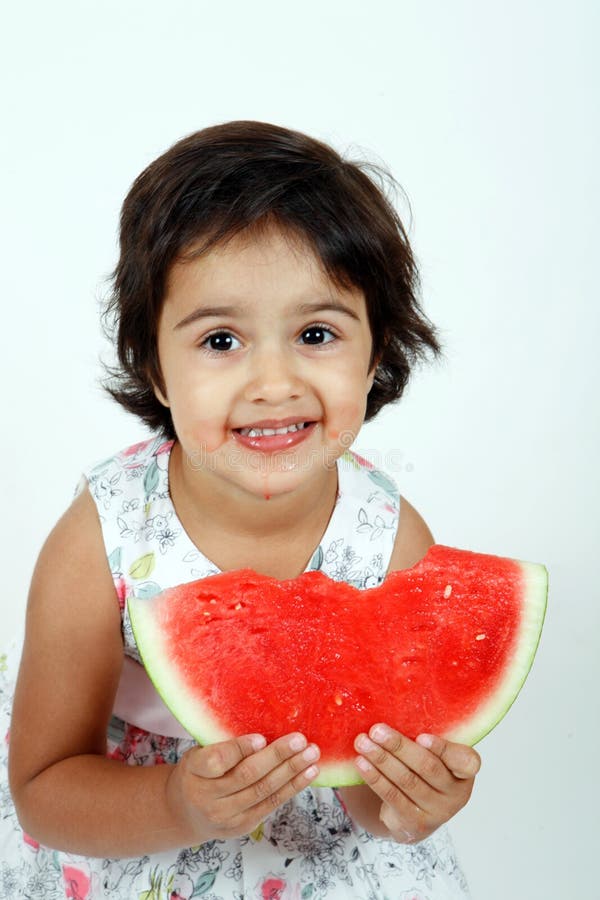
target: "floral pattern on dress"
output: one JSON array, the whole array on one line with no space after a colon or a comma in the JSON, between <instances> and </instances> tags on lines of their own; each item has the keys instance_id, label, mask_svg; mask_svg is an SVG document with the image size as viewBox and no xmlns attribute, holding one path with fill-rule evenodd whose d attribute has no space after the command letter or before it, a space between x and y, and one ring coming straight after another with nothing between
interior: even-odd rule
<instances>
[{"instance_id":1,"label":"floral pattern on dress","mask_svg":"<svg viewBox=\"0 0 600 900\"><path fill-rule=\"evenodd\" d=\"M445 826L419 844L405 845L372 836L353 823L334 789L308 788L277 809L250 834L235 840L212 840L195 847L126 859L102 859L79 856L45 847L21 830L8 788L7 761L11 704L20 650L19 638L0 657L0 773L0 900L65 900L97 900L193 900L468 900L467 886ZM97 509L121 618L126 655L140 661L128 614L128 597L148 598L170 586L219 573L219 569L192 544L171 503L168 480L168 463L173 443L158 437L138 443L87 469L76 490L88 485ZM397 529L400 507L398 488L389 476L356 454L347 450L338 462L338 491L336 504L324 535L312 554L306 571L320 569L330 577L363 589L379 585L385 578ZM107 733L107 756L129 765L174 765L195 741L149 731L112 716Z\"/></svg>"}]
</instances>

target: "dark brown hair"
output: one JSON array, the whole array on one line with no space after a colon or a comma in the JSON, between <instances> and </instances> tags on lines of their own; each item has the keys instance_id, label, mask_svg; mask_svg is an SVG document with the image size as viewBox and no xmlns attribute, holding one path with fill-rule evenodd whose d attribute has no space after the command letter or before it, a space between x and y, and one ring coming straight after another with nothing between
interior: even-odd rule
<instances>
[{"instance_id":1,"label":"dark brown hair","mask_svg":"<svg viewBox=\"0 0 600 900\"><path fill-rule=\"evenodd\" d=\"M170 411L155 398L153 383L165 392L157 351L157 329L170 268L194 244L194 255L224 243L244 229L259 229L273 223L300 238L313 249L332 281L342 287L357 287L364 292L373 341L371 363L381 356L367 401L365 421L372 419L383 406L400 398L408 380L412 364L431 353L441 354L437 332L420 307L418 270L400 217L384 192L384 186L397 186L389 172L369 162L346 160L326 144L297 131L257 121L233 121L203 129L177 142L138 176L124 201L120 221L120 257L112 278L112 290L103 313L105 332L116 344L119 367L106 366L105 390L120 404L170 439L175 437ZM378 186L367 170L381 182Z\"/></svg>"}]
</instances>

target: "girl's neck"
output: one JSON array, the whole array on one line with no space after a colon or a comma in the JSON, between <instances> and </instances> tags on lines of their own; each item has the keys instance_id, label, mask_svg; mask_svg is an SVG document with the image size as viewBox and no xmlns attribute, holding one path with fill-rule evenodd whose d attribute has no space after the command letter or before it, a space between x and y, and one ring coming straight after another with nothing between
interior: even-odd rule
<instances>
[{"instance_id":1,"label":"girl's neck","mask_svg":"<svg viewBox=\"0 0 600 900\"><path fill-rule=\"evenodd\" d=\"M206 469L195 469L186 465L181 445L175 440L169 462L169 482L171 498L179 519L197 547L222 570L219 560L205 550L209 545L214 548L227 543L231 548L223 556L234 560L238 548L242 558L252 546L257 552L257 545L263 547L265 558L271 552L283 551L286 556L293 546L301 558L304 549L308 555L314 550L326 528L334 508L338 489L337 466L328 467L320 466L296 491L267 498L237 489Z\"/></svg>"}]
</instances>

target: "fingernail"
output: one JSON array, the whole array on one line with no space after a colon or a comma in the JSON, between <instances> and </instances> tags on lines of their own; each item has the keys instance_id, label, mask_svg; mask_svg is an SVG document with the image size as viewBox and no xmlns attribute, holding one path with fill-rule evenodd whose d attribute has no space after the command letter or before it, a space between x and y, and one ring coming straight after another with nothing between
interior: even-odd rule
<instances>
[{"instance_id":1,"label":"fingernail","mask_svg":"<svg viewBox=\"0 0 600 900\"><path fill-rule=\"evenodd\" d=\"M426 748L431 748L433 744L433 736L426 734L422 734L416 737L416 742Z\"/></svg>"},{"instance_id":2,"label":"fingernail","mask_svg":"<svg viewBox=\"0 0 600 900\"><path fill-rule=\"evenodd\" d=\"M303 753L303 758L307 761L312 761L317 759L320 756L319 749L313 744L309 745Z\"/></svg>"},{"instance_id":3,"label":"fingernail","mask_svg":"<svg viewBox=\"0 0 600 900\"><path fill-rule=\"evenodd\" d=\"M265 737L261 735L251 735L251 745L254 750L257 751L265 747L267 742Z\"/></svg>"},{"instance_id":4,"label":"fingernail","mask_svg":"<svg viewBox=\"0 0 600 900\"><path fill-rule=\"evenodd\" d=\"M367 737L367 735L362 734L357 738L356 745L360 751L367 752L372 751L376 749L376 745Z\"/></svg>"},{"instance_id":5,"label":"fingernail","mask_svg":"<svg viewBox=\"0 0 600 900\"><path fill-rule=\"evenodd\" d=\"M367 760L362 757L357 757L356 764L363 772L367 772L372 769L371 765Z\"/></svg>"},{"instance_id":6,"label":"fingernail","mask_svg":"<svg viewBox=\"0 0 600 900\"><path fill-rule=\"evenodd\" d=\"M298 751L303 750L306 746L306 740L304 736L300 735L294 735L289 742L289 747L294 751Z\"/></svg>"},{"instance_id":7,"label":"fingernail","mask_svg":"<svg viewBox=\"0 0 600 900\"><path fill-rule=\"evenodd\" d=\"M304 771L304 776L309 780L314 779L318 773L318 767L313 765Z\"/></svg>"},{"instance_id":8,"label":"fingernail","mask_svg":"<svg viewBox=\"0 0 600 900\"><path fill-rule=\"evenodd\" d=\"M377 724L370 729L370 735L374 740L379 741L384 741L390 737L390 730L386 726L381 724Z\"/></svg>"},{"instance_id":9,"label":"fingernail","mask_svg":"<svg viewBox=\"0 0 600 900\"><path fill-rule=\"evenodd\" d=\"M480 768L481 762L479 756L470 756L467 762L465 767L467 771L468 777L472 777L477 774Z\"/></svg>"}]
</instances>

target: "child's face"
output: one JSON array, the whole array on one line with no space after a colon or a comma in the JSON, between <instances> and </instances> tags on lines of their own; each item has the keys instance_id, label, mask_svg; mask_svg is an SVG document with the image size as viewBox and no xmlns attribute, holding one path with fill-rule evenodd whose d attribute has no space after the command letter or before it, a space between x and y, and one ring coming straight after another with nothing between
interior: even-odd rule
<instances>
[{"instance_id":1,"label":"child's face","mask_svg":"<svg viewBox=\"0 0 600 900\"><path fill-rule=\"evenodd\" d=\"M368 392L372 384L375 366L368 370L372 343L364 296L360 290L340 290L325 276L312 250L293 244L275 229L260 237L239 236L193 261L176 263L170 273L158 334L158 348L166 395L157 390L158 399L170 408L177 437L192 466L220 477L257 496L264 494L266 477L270 496L288 492L306 482L316 466L331 465L353 441L364 420ZM276 451L245 444L234 430L267 420L316 422L299 443ZM300 304L324 304L341 302L351 313L329 309L299 311ZM236 313L202 315L203 310L219 306L237 307Z\"/></svg>"}]
</instances>

